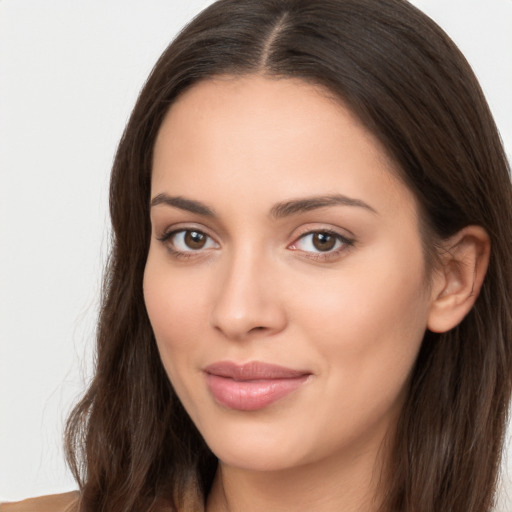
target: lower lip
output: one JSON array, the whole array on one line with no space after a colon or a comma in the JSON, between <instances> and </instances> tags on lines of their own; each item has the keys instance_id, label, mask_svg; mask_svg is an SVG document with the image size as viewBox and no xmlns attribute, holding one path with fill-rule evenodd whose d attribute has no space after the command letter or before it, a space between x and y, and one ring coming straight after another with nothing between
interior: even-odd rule
<instances>
[{"instance_id":1,"label":"lower lip","mask_svg":"<svg viewBox=\"0 0 512 512\"><path fill-rule=\"evenodd\" d=\"M309 375L291 378L245 381L237 381L231 378L223 377L207 373L206 378L209 390L218 403L228 408L243 411L252 411L264 408L285 397L300 387L308 379Z\"/></svg>"}]
</instances>

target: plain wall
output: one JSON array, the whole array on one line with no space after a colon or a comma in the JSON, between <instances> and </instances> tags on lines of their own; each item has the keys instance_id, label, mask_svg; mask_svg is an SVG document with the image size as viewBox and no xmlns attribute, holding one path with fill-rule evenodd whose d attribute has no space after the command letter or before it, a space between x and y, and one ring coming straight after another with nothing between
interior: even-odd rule
<instances>
[{"instance_id":1,"label":"plain wall","mask_svg":"<svg viewBox=\"0 0 512 512\"><path fill-rule=\"evenodd\" d=\"M64 419L90 376L101 273L108 249L107 188L111 163L118 141L138 93L153 64L179 28L210 1L200 0L81 0L0 0L0 500L64 491L77 488L63 462L62 435ZM508 151L512 154L512 0L415 0L416 4L442 25L466 55L482 83ZM512 495L511 477L503 479ZM501 512L512 508L502 503Z\"/></svg>"}]
</instances>

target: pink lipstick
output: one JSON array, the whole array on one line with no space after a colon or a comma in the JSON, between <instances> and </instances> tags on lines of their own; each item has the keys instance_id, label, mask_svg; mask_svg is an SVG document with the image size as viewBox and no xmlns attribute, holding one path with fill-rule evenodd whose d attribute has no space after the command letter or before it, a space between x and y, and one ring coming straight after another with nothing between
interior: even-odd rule
<instances>
[{"instance_id":1,"label":"pink lipstick","mask_svg":"<svg viewBox=\"0 0 512 512\"><path fill-rule=\"evenodd\" d=\"M261 409L277 401L291 393L305 383L311 373L256 361L240 365L227 361L221 361L208 366L204 369L208 388L216 401L227 408L244 411L251 411Z\"/></svg>"}]
</instances>

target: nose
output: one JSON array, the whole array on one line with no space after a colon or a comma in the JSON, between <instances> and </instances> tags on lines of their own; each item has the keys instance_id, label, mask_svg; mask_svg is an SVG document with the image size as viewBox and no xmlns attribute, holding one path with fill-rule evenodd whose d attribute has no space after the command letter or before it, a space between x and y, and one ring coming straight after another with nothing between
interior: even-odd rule
<instances>
[{"instance_id":1,"label":"nose","mask_svg":"<svg viewBox=\"0 0 512 512\"><path fill-rule=\"evenodd\" d=\"M285 328L287 321L284 305L280 299L279 282L276 271L270 263L255 255L246 253L232 259L218 276L218 289L212 309L211 320L212 327L231 339L240 340L257 335L261 336L277 334Z\"/></svg>"}]
</instances>

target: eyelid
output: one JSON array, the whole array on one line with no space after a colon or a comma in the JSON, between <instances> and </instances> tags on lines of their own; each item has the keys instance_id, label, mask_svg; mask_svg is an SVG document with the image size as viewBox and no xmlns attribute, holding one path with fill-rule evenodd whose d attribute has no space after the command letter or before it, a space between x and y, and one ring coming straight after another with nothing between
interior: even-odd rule
<instances>
[{"instance_id":1,"label":"eyelid","mask_svg":"<svg viewBox=\"0 0 512 512\"><path fill-rule=\"evenodd\" d=\"M318 234L326 234L332 236L340 241L345 244L353 244L354 240L347 237L336 231L325 229L316 229L307 231L296 237L294 241L290 246L296 244L299 240L303 239L308 236Z\"/></svg>"},{"instance_id":2,"label":"eyelid","mask_svg":"<svg viewBox=\"0 0 512 512\"><path fill-rule=\"evenodd\" d=\"M304 257L315 260L326 261L339 258L342 254L353 247L356 241L354 235L348 236L342 233L338 230L331 227L324 227L320 226L316 227L310 226L305 226L299 233L294 236L294 241L288 245L288 249L301 253ZM309 251L297 247L299 242L308 236L312 236L316 234L327 234L335 237L337 241L341 242L341 246L326 251L316 250Z\"/></svg>"},{"instance_id":3,"label":"eyelid","mask_svg":"<svg viewBox=\"0 0 512 512\"><path fill-rule=\"evenodd\" d=\"M327 261L338 258L355 244L356 241L351 232L345 229L322 225L312 225L311 224L300 227L293 236L293 241L287 245L288 249L302 254L302 256L311 259ZM211 234L209 229L201 225L180 223L173 225L167 227L161 235L155 235L158 241L162 243L173 256L184 259L198 257L214 249L220 248L220 244L215 236ZM202 234L207 237L206 247L202 247L195 249L193 247L183 250L176 247L172 242L173 237L181 233L194 232L194 231ZM336 239L335 247L324 251L320 249L314 250L309 250L299 247L299 242L307 237L317 234L328 234ZM351 235L346 235L347 231Z\"/></svg>"},{"instance_id":4,"label":"eyelid","mask_svg":"<svg viewBox=\"0 0 512 512\"><path fill-rule=\"evenodd\" d=\"M217 237L211 233L211 230L202 224L193 222L178 222L162 227L164 229L155 228L155 236L159 241L163 241L167 240L175 234L182 231L195 231L203 233L218 243L217 241ZM158 234L159 231L162 234Z\"/></svg>"},{"instance_id":5,"label":"eyelid","mask_svg":"<svg viewBox=\"0 0 512 512\"><path fill-rule=\"evenodd\" d=\"M356 237L354 233L347 229L327 223L312 222L303 225L291 233L290 236L295 241L304 236L313 233L327 233L338 237L348 242L354 243L356 241Z\"/></svg>"},{"instance_id":6,"label":"eyelid","mask_svg":"<svg viewBox=\"0 0 512 512\"><path fill-rule=\"evenodd\" d=\"M171 254L176 257L186 259L197 256L200 256L209 251L220 247L220 245L216 238L209 233L207 229L193 225L188 224L186 225L175 225L167 228L162 235L156 236L157 240L162 243ZM196 249L191 248L183 250L176 247L173 243L173 238L182 233L186 233L188 232L197 232L207 237L206 245L210 242L214 244L214 246L203 247Z\"/></svg>"}]
</instances>

